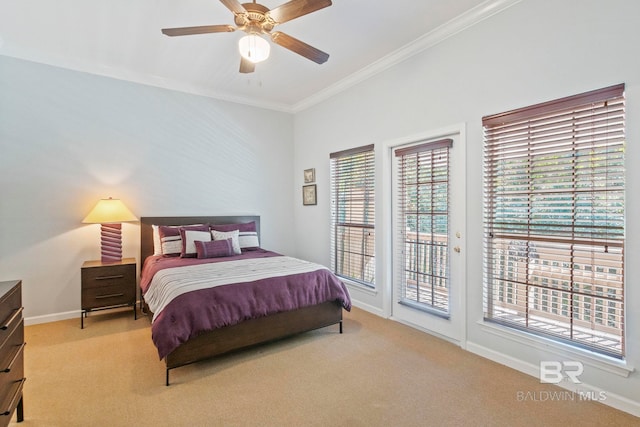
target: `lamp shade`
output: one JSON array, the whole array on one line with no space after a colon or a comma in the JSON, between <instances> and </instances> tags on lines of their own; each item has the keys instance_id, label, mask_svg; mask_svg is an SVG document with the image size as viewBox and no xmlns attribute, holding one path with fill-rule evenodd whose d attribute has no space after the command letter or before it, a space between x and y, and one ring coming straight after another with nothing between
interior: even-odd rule
<instances>
[{"instance_id":1,"label":"lamp shade","mask_svg":"<svg viewBox=\"0 0 640 427\"><path fill-rule=\"evenodd\" d=\"M270 45L266 40L256 34L249 34L239 39L239 49L241 56L251 62L256 63L263 61L268 58L270 51Z\"/></svg>"},{"instance_id":2,"label":"lamp shade","mask_svg":"<svg viewBox=\"0 0 640 427\"><path fill-rule=\"evenodd\" d=\"M109 199L102 199L98 202L87 216L83 219L82 223L97 223L101 224L108 223L116 223L137 221L138 219L124 204L120 199L107 198Z\"/></svg>"},{"instance_id":3,"label":"lamp shade","mask_svg":"<svg viewBox=\"0 0 640 427\"><path fill-rule=\"evenodd\" d=\"M137 217L127 208L121 200L110 198L100 200L88 215L84 218L83 223L97 223L101 224L101 261L106 263L113 262L119 262L122 258L122 247L121 222L138 221Z\"/></svg>"}]
</instances>

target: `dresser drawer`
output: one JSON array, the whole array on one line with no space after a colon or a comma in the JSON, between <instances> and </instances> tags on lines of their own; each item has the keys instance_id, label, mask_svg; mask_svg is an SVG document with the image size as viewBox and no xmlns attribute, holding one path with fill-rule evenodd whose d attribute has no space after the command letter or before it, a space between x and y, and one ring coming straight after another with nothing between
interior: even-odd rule
<instances>
[{"instance_id":1,"label":"dresser drawer","mask_svg":"<svg viewBox=\"0 0 640 427\"><path fill-rule=\"evenodd\" d=\"M122 265L110 266L107 268L83 268L81 272L82 285L83 289L107 287L120 285L125 286L129 286L136 281L136 267L134 263L133 265Z\"/></svg>"},{"instance_id":2,"label":"dresser drawer","mask_svg":"<svg viewBox=\"0 0 640 427\"><path fill-rule=\"evenodd\" d=\"M24 420L22 401L23 395L23 385L27 378L24 378L19 381L12 383L8 391L8 395L0 400L0 425L5 426L9 425L14 412L17 408L17 422L19 423Z\"/></svg>"},{"instance_id":3,"label":"dresser drawer","mask_svg":"<svg viewBox=\"0 0 640 427\"><path fill-rule=\"evenodd\" d=\"M10 347L21 345L24 341L24 327L22 315L22 308L20 310L13 312L15 313L7 324L0 327L0 370L4 369L3 364L3 359L6 358L6 353Z\"/></svg>"},{"instance_id":4,"label":"dresser drawer","mask_svg":"<svg viewBox=\"0 0 640 427\"><path fill-rule=\"evenodd\" d=\"M6 395L7 389L11 387L11 384L24 378L24 367L23 363L25 342L24 344L23 322L20 322L19 327L12 332L10 339L6 341L0 352L0 396Z\"/></svg>"},{"instance_id":5,"label":"dresser drawer","mask_svg":"<svg viewBox=\"0 0 640 427\"><path fill-rule=\"evenodd\" d=\"M24 381L24 347L21 347L15 361L8 372L4 372L0 371L0 425L8 425L9 420L4 417L10 417L13 411L16 407L21 396L22 389L22 385ZM3 419L7 424L2 424Z\"/></svg>"},{"instance_id":6,"label":"dresser drawer","mask_svg":"<svg viewBox=\"0 0 640 427\"><path fill-rule=\"evenodd\" d=\"M20 286L17 286L1 298L0 303L0 334L7 331L10 327L9 323L15 322L16 319L21 319L22 310L21 291ZM0 337L0 343L4 339Z\"/></svg>"},{"instance_id":7,"label":"dresser drawer","mask_svg":"<svg viewBox=\"0 0 640 427\"><path fill-rule=\"evenodd\" d=\"M129 283L123 285L107 286L103 286L96 288L88 288L83 290L82 295L82 310L105 307L114 305L129 304L134 304L136 299L136 288Z\"/></svg>"}]
</instances>

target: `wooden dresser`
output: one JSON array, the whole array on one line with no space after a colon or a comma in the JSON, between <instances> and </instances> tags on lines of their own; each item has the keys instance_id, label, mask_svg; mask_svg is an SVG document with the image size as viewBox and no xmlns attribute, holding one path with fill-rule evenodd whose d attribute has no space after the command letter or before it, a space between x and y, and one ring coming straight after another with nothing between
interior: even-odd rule
<instances>
[{"instance_id":1,"label":"wooden dresser","mask_svg":"<svg viewBox=\"0 0 640 427\"><path fill-rule=\"evenodd\" d=\"M24 329L22 299L22 282L18 280L0 282L0 419L0 426L7 426L15 410L17 414L17 422L23 421L23 386L25 381L24 374Z\"/></svg>"}]
</instances>

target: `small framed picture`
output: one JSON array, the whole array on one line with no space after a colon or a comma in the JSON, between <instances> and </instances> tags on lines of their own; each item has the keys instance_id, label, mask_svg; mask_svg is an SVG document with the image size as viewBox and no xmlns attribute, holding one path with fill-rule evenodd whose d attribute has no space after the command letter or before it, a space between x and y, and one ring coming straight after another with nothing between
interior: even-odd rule
<instances>
[{"instance_id":1,"label":"small framed picture","mask_svg":"<svg viewBox=\"0 0 640 427\"><path fill-rule=\"evenodd\" d=\"M303 191L303 205L316 205L317 203L316 184L312 184L314 185L305 185L302 187Z\"/></svg>"},{"instance_id":2,"label":"small framed picture","mask_svg":"<svg viewBox=\"0 0 640 427\"><path fill-rule=\"evenodd\" d=\"M312 168L304 170L304 183L306 184L315 182L315 168Z\"/></svg>"}]
</instances>

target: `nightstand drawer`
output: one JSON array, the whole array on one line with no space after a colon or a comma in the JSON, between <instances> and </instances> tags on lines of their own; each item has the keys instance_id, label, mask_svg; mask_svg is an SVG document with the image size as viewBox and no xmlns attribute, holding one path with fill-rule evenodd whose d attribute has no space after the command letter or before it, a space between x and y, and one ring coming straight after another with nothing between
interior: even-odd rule
<instances>
[{"instance_id":1,"label":"nightstand drawer","mask_svg":"<svg viewBox=\"0 0 640 427\"><path fill-rule=\"evenodd\" d=\"M129 283L125 283L124 285L108 286L103 286L95 288L87 288L82 291L82 308L83 310L123 304L134 304L136 297L136 289Z\"/></svg>"},{"instance_id":2,"label":"nightstand drawer","mask_svg":"<svg viewBox=\"0 0 640 427\"><path fill-rule=\"evenodd\" d=\"M89 288L98 288L122 285L131 287L131 283L135 283L136 279L136 268L135 263L131 265L118 265L100 268L83 268L81 273L82 285L85 290Z\"/></svg>"}]
</instances>

